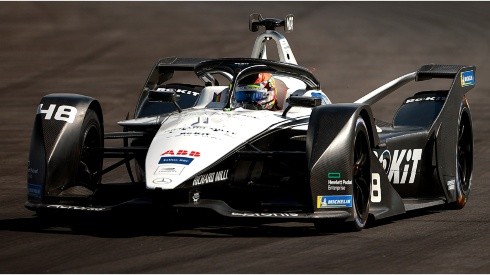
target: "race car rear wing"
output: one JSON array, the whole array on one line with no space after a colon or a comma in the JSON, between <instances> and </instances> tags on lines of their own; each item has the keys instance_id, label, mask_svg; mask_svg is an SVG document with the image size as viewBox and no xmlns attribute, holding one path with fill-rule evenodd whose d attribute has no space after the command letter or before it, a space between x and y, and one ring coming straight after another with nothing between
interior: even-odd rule
<instances>
[{"instance_id":1,"label":"race car rear wing","mask_svg":"<svg viewBox=\"0 0 490 275\"><path fill-rule=\"evenodd\" d=\"M210 60L207 58L191 58L171 57L167 57L159 60L157 63L158 66L163 67L179 68L183 69L187 68L189 70L193 70L196 65L203 61Z\"/></svg>"},{"instance_id":2,"label":"race car rear wing","mask_svg":"<svg viewBox=\"0 0 490 275\"><path fill-rule=\"evenodd\" d=\"M434 78L444 78L451 79L455 78L458 73L467 66L459 65L442 65L431 64L427 65L423 65L417 72L415 81L421 81L428 80Z\"/></svg>"},{"instance_id":3,"label":"race car rear wing","mask_svg":"<svg viewBox=\"0 0 490 275\"><path fill-rule=\"evenodd\" d=\"M475 72L476 68L474 66L454 65L442 65L430 64L428 65L423 65L418 71L404 75L376 89L354 102L355 103L361 103L371 105L377 102L394 91L412 81L423 81L435 78L439 78L454 79L451 89L458 83L458 78L461 82L461 86L465 93L475 86Z\"/></svg>"}]
</instances>

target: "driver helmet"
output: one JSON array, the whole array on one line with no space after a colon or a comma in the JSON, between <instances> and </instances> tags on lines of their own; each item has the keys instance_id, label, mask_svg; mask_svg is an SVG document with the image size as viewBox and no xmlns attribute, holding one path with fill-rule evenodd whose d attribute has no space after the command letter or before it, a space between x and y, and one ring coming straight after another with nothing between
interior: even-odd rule
<instances>
[{"instance_id":1,"label":"driver helmet","mask_svg":"<svg viewBox=\"0 0 490 275\"><path fill-rule=\"evenodd\" d=\"M277 96L277 91L275 86L275 82L270 73L258 73L246 77L239 82L235 91L235 102L240 106L247 108L259 109L268 110L273 110L276 108Z\"/></svg>"}]
</instances>

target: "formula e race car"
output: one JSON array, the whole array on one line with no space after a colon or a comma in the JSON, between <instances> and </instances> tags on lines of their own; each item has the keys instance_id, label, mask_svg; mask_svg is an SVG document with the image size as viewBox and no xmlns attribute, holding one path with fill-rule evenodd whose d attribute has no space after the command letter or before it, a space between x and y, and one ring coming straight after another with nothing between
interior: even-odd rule
<instances>
[{"instance_id":1,"label":"formula e race car","mask_svg":"<svg viewBox=\"0 0 490 275\"><path fill-rule=\"evenodd\" d=\"M226 217L313 222L318 229L325 229L333 222L345 224L355 231L365 227L368 219L380 219L431 206L444 205L454 208L463 208L470 192L473 163L473 142L471 113L465 95L475 84L475 67L458 65L425 65L384 85L352 103L334 104L322 90L320 83L310 71L298 65L286 38L275 29L283 26L286 32L293 29L293 15L288 15L284 20L267 18L254 14L249 19L249 29L254 32L266 28L256 39L251 58L200 59L196 58L165 58L159 61L150 74L138 100L133 118L120 121L121 132L104 133L103 112L97 99L77 94L50 94L42 98L36 114L32 136L27 177L28 200L24 206L33 211L92 212L105 212L143 202L167 209L207 209ZM370 106L411 81L426 81L433 78L453 79L451 86L444 90L419 91L401 102L391 124L380 121L374 117ZM110 184L103 181L104 175L124 166L128 173L127 182ZM276 41L279 61L267 59L266 41ZM119 139L123 146L104 145Z\"/></svg>"}]
</instances>

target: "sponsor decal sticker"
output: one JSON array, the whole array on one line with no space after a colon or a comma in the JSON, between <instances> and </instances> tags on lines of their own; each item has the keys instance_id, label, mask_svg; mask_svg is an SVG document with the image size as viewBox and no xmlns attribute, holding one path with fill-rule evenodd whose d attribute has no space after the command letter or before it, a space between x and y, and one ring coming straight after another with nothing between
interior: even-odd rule
<instances>
[{"instance_id":1,"label":"sponsor decal sticker","mask_svg":"<svg viewBox=\"0 0 490 275\"><path fill-rule=\"evenodd\" d=\"M180 175L184 169L185 167L186 166L167 165L159 165L156 170L154 174L157 175Z\"/></svg>"},{"instance_id":2,"label":"sponsor decal sticker","mask_svg":"<svg viewBox=\"0 0 490 275\"><path fill-rule=\"evenodd\" d=\"M193 186L210 183L224 181L228 179L228 171L230 170L220 170L222 171L213 172L202 175L196 176L193 181Z\"/></svg>"},{"instance_id":3,"label":"sponsor decal sticker","mask_svg":"<svg viewBox=\"0 0 490 275\"><path fill-rule=\"evenodd\" d=\"M332 195L328 196L317 196L317 208L351 208L352 206L352 195Z\"/></svg>"},{"instance_id":4,"label":"sponsor decal sticker","mask_svg":"<svg viewBox=\"0 0 490 275\"><path fill-rule=\"evenodd\" d=\"M192 197L192 201L195 203L197 203L200 199L200 193L198 192L194 192L196 193L193 193Z\"/></svg>"},{"instance_id":5,"label":"sponsor decal sticker","mask_svg":"<svg viewBox=\"0 0 490 275\"><path fill-rule=\"evenodd\" d=\"M381 202L382 198L381 185L381 179L380 174L376 173L372 173L371 186L371 202L376 203L377 203Z\"/></svg>"},{"instance_id":6,"label":"sponsor decal sticker","mask_svg":"<svg viewBox=\"0 0 490 275\"><path fill-rule=\"evenodd\" d=\"M42 186L40 185L29 183L28 186L28 195L39 198L41 198L42 194Z\"/></svg>"},{"instance_id":7,"label":"sponsor decal sticker","mask_svg":"<svg viewBox=\"0 0 490 275\"><path fill-rule=\"evenodd\" d=\"M167 150L161 155L164 156L160 158L159 163L160 164L176 164L189 165L196 157L200 157L200 152L195 151L181 150Z\"/></svg>"},{"instance_id":8,"label":"sponsor decal sticker","mask_svg":"<svg viewBox=\"0 0 490 275\"><path fill-rule=\"evenodd\" d=\"M58 106L54 104L50 104L48 108L49 109L43 109L43 104L40 104L37 113L40 114L45 114L45 120L50 120L52 119L60 121L65 121L69 123L73 123L76 117L77 111L76 107L66 105L62 105Z\"/></svg>"},{"instance_id":9,"label":"sponsor decal sticker","mask_svg":"<svg viewBox=\"0 0 490 275\"><path fill-rule=\"evenodd\" d=\"M428 97L411 98L407 99L404 103L404 104L416 102L427 101L445 101L446 99L446 97L442 96L426 96Z\"/></svg>"},{"instance_id":10,"label":"sponsor decal sticker","mask_svg":"<svg viewBox=\"0 0 490 275\"><path fill-rule=\"evenodd\" d=\"M198 136L216 139L220 138L224 136L228 137L232 137L236 136L236 132L216 127L208 126L208 124L199 123L195 123L194 125L188 127L184 127L167 130L163 131L166 135L170 135L171 137L188 136Z\"/></svg>"},{"instance_id":11,"label":"sponsor decal sticker","mask_svg":"<svg viewBox=\"0 0 490 275\"><path fill-rule=\"evenodd\" d=\"M451 179L453 180L448 180L447 183L448 190L455 190L455 179Z\"/></svg>"},{"instance_id":12,"label":"sponsor decal sticker","mask_svg":"<svg viewBox=\"0 0 490 275\"><path fill-rule=\"evenodd\" d=\"M161 157L159 161L159 164L177 164L188 165L194 160L193 158L183 157Z\"/></svg>"},{"instance_id":13,"label":"sponsor decal sticker","mask_svg":"<svg viewBox=\"0 0 490 275\"><path fill-rule=\"evenodd\" d=\"M195 92L187 90L182 89L164 88L158 88L157 91L160 92L174 92L182 94L186 94L196 96L200 95L199 94L198 92Z\"/></svg>"},{"instance_id":14,"label":"sponsor decal sticker","mask_svg":"<svg viewBox=\"0 0 490 275\"><path fill-rule=\"evenodd\" d=\"M395 150L391 152L386 150L380 155L376 152L373 153L378 157L380 162L385 170L388 174L388 178L393 184L397 184L414 183L418 164L421 159L422 153L422 149L404 149L402 150Z\"/></svg>"},{"instance_id":15,"label":"sponsor decal sticker","mask_svg":"<svg viewBox=\"0 0 490 275\"><path fill-rule=\"evenodd\" d=\"M109 210L109 208L103 207L87 207L79 206L61 205L48 205L47 208L64 209L68 210L72 210L91 211L96 211L94 212Z\"/></svg>"},{"instance_id":16,"label":"sponsor decal sticker","mask_svg":"<svg viewBox=\"0 0 490 275\"><path fill-rule=\"evenodd\" d=\"M33 177L33 175L35 175L39 173L39 169L37 168L32 168L30 165L30 161L28 161L28 169L27 171L28 179L32 179Z\"/></svg>"},{"instance_id":17,"label":"sponsor decal sticker","mask_svg":"<svg viewBox=\"0 0 490 275\"><path fill-rule=\"evenodd\" d=\"M296 213L248 213L232 212L231 214L232 216L251 217L297 217L300 215Z\"/></svg>"},{"instance_id":18,"label":"sponsor decal sticker","mask_svg":"<svg viewBox=\"0 0 490 275\"><path fill-rule=\"evenodd\" d=\"M472 70L468 71L466 71L461 73L461 87L471 86L475 85L474 71Z\"/></svg>"},{"instance_id":19,"label":"sponsor decal sticker","mask_svg":"<svg viewBox=\"0 0 490 275\"><path fill-rule=\"evenodd\" d=\"M188 156L186 155L193 157L200 157L200 152L195 151L181 150L175 150L175 153L174 150L166 150L162 155L181 155Z\"/></svg>"},{"instance_id":20,"label":"sponsor decal sticker","mask_svg":"<svg viewBox=\"0 0 490 275\"><path fill-rule=\"evenodd\" d=\"M346 185L352 185L352 180L345 180L341 179L341 173L339 172L329 172L327 178L328 176L328 182L327 180L328 186L328 190L339 191L345 191L346 189Z\"/></svg>"},{"instance_id":21,"label":"sponsor decal sticker","mask_svg":"<svg viewBox=\"0 0 490 275\"><path fill-rule=\"evenodd\" d=\"M168 184L172 182L172 180L168 178L156 178L158 179L154 179L153 182L153 183L158 184Z\"/></svg>"}]
</instances>

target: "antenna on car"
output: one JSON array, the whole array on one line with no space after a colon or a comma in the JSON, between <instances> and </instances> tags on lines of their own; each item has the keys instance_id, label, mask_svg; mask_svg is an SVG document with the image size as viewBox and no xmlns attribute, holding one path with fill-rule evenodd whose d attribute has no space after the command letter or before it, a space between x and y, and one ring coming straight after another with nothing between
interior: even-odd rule
<instances>
[{"instance_id":1,"label":"antenna on car","mask_svg":"<svg viewBox=\"0 0 490 275\"><path fill-rule=\"evenodd\" d=\"M286 63L298 64L294 56L287 40L283 35L275 29L279 27L284 27L284 31L287 33L293 31L294 16L291 14L287 15L284 20L271 18L263 18L261 14L251 14L249 17L249 30L253 32L259 31L260 27L265 27L265 32L259 35L256 39L251 57L254 58L267 59L266 46L266 42L272 39L276 43L280 61Z\"/></svg>"}]
</instances>

